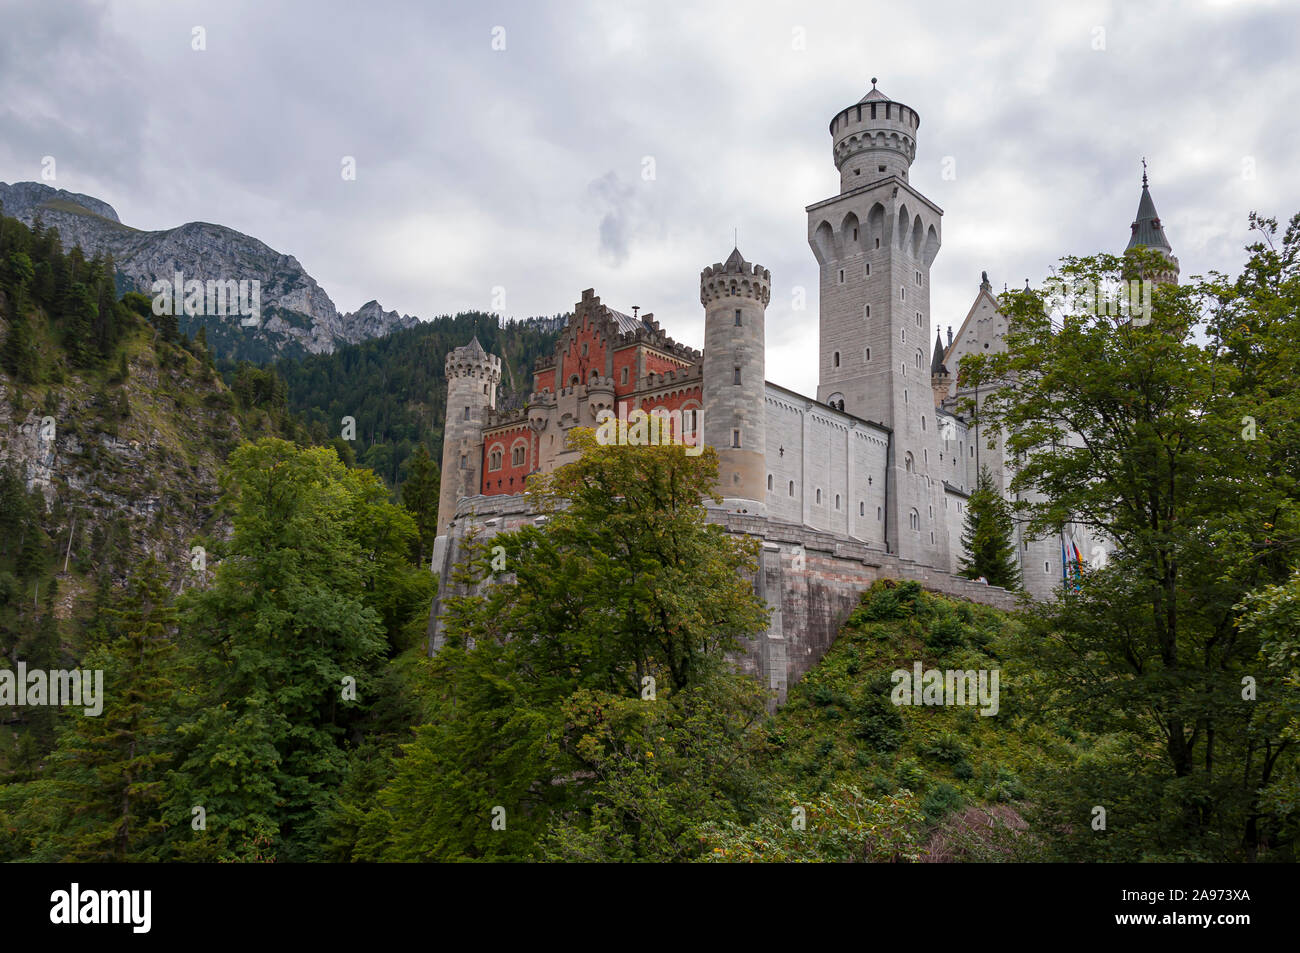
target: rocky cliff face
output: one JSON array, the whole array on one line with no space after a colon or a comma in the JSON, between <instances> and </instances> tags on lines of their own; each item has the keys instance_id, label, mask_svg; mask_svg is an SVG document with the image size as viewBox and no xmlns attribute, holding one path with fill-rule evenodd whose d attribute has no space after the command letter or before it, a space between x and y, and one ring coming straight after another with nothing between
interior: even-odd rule
<instances>
[{"instance_id":1,"label":"rocky cliff face","mask_svg":"<svg viewBox=\"0 0 1300 953\"><path fill-rule=\"evenodd\" d=\"M139 231L123 224L112 206L92 197L31 182L0 184L0 200L6 213L32 226L39 217L46 227L57 228L65 249L79 245L86 256L113 255L121 290L135 290L151 296L155 280L172 281L178 272L188 281L259 281L260 325L246 327L236 309L227 307L226 313L181 316L181 329L191 333L204 325L211 347L220 356L261 360L332 352L336 347L384 335L419 322L413 317L385 311L373 300L354 313L341 315L330 298L294 257L275 251L257 239L220 225L196 222L161 231Z\"/></svg>"}]
</instances>

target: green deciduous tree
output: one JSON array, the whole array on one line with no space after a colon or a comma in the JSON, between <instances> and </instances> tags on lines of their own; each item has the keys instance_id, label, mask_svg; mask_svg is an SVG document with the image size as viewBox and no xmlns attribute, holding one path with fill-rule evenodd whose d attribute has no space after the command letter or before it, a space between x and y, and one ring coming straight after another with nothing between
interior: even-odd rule
<instances>
[{"instance_id":1,"label":"green deciduous tree","mask_svg":"<svg viewBox=\"0 0 1300 953\"><path fill-rule=\"evenodd\" d=\"M177 850L189 857L302 859L311 842L305 828L330 801L346 773L346 738L363 716L386 650L385 616L390 596L386 572L408 553L415 530L405 512L385 502L386 490L371 472L346 469L331 449L302 449L280 440L266 439L237 449L228 460L228 501L235 521L232 541L220 552L211 587L189 593L182 608L190 658L202 686L180 728L183 760L175 776L169 815L178 829L185 824ZM209 830L190 832L192 807L203 806Z\"/></svg>"},{"instance_id":2,"label":"green deciduous tree","mask_svg":"<svg viewBox=\"0 0 1300 953\"><path fill-rule=\"evenodd\" d=\"M723 749L743 752L746 727L754 717L754 696L727 685L720 661L744 637L763 629L767 613L752 589L755 548L706 523L702 499L713 494L717 458L711 449L693 459L680 447L600 446L590 430L573 434L581 458L530 485L533 502L546 517L544 523L494 537L457 577L463 595L450 599L444 616L447 643L432 660L430 715L402 756L369 821L370 855L389 859L536 858L545 850L571 857L607 849L616 856L662 857L681 848L674 837L691 827L689 802L709 811L746 786L715 760ZM638 775L658 751L683 770ZM692 749L685 727L711 725L697 740L710 757ZM708 781L702 763L712 764L716 778ZM637 707L663 705L666 715ZM493 829L499 813L505 829Z\"/></svg>"},{"instance_id":3,"label":"green deciduous tree","mask_svg":"<svg viewBox=\"0 0 1300 953\"><path fill-rule=\"evenodd\" d=\"M1044 788L1045 825L1065 832L1066 853L1110 859L1188 858L1233 859L1255 855L1263 839L1276 847L1284 829L1293 833L1282 854L1295 850L1294 829L1284 818L1262 827L1258 807L1295 755L1282 727L1264 707L1243 697L1242 678L1256 678L1260 698L1285 690L1280 677L1259 664L1260 638L1240 625L1238 605L1249 592L1282 582L1300 558L1296 453L1300 400L1294 387L1300 331L1299 226L1295 220L1276 250L1269 222L1242 276L1156 287L1151 315L1111 316L1077 299L1054 317L1043 295L1027 291L1002 297L1010 325L1004 354L975 356L962 373L1000 382L983 408L984 419L1008 432L1007 449L1020 462L1011 489L1021 493L1020 510L1033 534L1053 532L1072 520L1111 540L1115 549L1105 567L1085 573L1079 592L1036 608L1033 635L1024 642L1039 669L1054 673L1045 690L1077 723L1107 739ZM1105 255L1065 261L1062 278L1098 289L1131 273L1159 269L1159 253L1139 250L1127 260ZM1093 806L1110 806L1109 831L1124 830L1124 836L1097 836L1088 823ZM1283 758L1270 768L1264 750Z\"/></svg>"}]
</instances>

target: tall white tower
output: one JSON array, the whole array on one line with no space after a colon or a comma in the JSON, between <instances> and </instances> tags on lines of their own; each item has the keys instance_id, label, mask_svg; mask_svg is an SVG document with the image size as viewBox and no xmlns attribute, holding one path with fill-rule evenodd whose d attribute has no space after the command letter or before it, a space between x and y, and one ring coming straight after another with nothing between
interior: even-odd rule
<instances>
[{"instance_id":1,"label":"tall white tower","mask_svg":"<svg viewBox=\"0 0 1300 953\"><path fill-rule=\"evenodd\" d=\"M808 207L809 242L820 267L820 358L818 400L840 406L848 413L887 425L893 433L886 477L887 508L885 538L891 552L937 565L946 565L946 535L942 530L942 485L932 482L929 471L937 464L937 431L931 385L930 268L940 247L942 210L910 186L907 175L915 154L919 116L909 106L893 101L877 89L873 87L859 102L840 111L830 122L835 164L840 173L840 194Z\"/></svg>"},{"instance_id":2,"label":"tall white tower","mask_svg":"<svg viewBox=\"0 0 1300 953\"><path fill-rule=\"evenodd\" d=\"M766 470L765 310L770 298L771 278L769 270L746 261L736 248L724 263L717 263L701 271L700 300L705 309L705 343L703 351L703 432L705 443L717 449L719 461L718 492L728 510L762 515L766 512L765 474Z\"/></svg>"},{"instance_id":3,"label":"tall white tower","mask_svg":"<svg viewBox=\"0 0 1300 953\"><path fill-rule=\"evenodd\" d=\"M455 348L447 355L445 367L448 390L445 421L437 534L442 536L454 514L458 499L481 494L483 436L482 432L487 410L496 407L497 390L501 377L501 359L486 352L475 336L469 345Z\"/></svg>"}]
</instances>

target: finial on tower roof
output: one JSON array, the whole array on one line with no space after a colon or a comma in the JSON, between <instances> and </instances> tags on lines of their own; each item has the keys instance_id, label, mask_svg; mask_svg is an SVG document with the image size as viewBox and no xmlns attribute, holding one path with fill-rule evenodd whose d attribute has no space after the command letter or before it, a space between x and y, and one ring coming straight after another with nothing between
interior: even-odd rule
<instances>
[{"instance_id":1,"label":"finial on tower roof","mask_svg":"<svg viewBox=\"0 0 1300 953\"><path fill-rule=\"evenodd\" d=\"M872 76L871 81L874 89L877 83L877 78Z\"/></svg>"},{"instance_id":2,"label":"finial on tower roof","mask_svg":"<svg viewBox=\"0 0 1300 953\"><path fill-rule=\"evenodd\" d=\"M1147 168L1147 163L1144 156L1142 159L1143 172L1142 183L1144 188L1148 187Z\"/></svg>"}]
</instances>

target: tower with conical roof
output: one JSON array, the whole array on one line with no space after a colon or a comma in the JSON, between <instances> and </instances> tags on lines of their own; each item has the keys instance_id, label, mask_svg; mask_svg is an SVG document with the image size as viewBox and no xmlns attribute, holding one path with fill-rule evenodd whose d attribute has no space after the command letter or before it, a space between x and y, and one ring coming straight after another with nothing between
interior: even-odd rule
<instances>
[{"instance_id":1,"label":"tower with conical roof","mask_svg":"<svg viewBox=\"0 0 1300 953\"><path fill-rule=\"evenodd\" d=\"M893 433L887 472L884 539L892 552L932 564L946 556L946 539L936 519L930 456L938 458L930 359L925 355L930 327L930 269L940 247L942 210L908 183L909 168L916 154L919 116L910 106L894 101L878 89L874 77L872 89L859 101L839 111L830 122L834 162L840 174L840 194L807 207L809 242L820 267L819 366L818 400L890 428Z\"/></svg>"},{"instance_id":2,"label":"tower with conical roof","mask_svg":"<svg viewBox=\"0 0 1300 953\"><path fill-rule=\"evenodd\" d=\"M501 359L486 352L475 336L468 345L453 349L446 357L447 396L437 533L443 535L454 514L459 499L481 493L483 445L482 429L486 419L486 410L496 408L497 391L501 378Z\"/></svg>"},{"instance_id":3,"label":"tower with conical roof","mask_svg":"<svg viewBox=\"0 0 1300 953\"><path fill-rule=\"evenodd\" d=\"M933 397L936 408L941 407L944 400L948 397L951 380L951 375L944 362L945 349L941 334L936 328L936 338L930 368Z\"/></svg>"},{"instance_id":4,"label":"tower with conical roof","mask_svg":"<svg viewBox=\"0 0 1300 953\"><path fill-rule=\"evenodd\" d=\"M1158 283L1177 283L1179 274L1179 264L1166 235L1149 190L1145 159L1143 159L1142 191L1135 220L1131 226L1131 234L1126 248L1126 252L1142 247L1160 252L1167 261L1168 266L1152 274L1145 276Z\"/></svg>"},{"instance_id":5,"label":"tower with conical roof","mask_svg":"<svg viewBox=\"0 0 1300 953\"><path fill-rule=\"evenodd\" d=\"M706 267L700 277L700 300L705 309L705 340L703 352L702 428L705 443L715 448L719 458L718 492L726 509L753 514L766 514L766 456L765 309L770 299L771 276L767 268L747 262L736 248L725 262Z\"/></svg>"}]
</instances>

